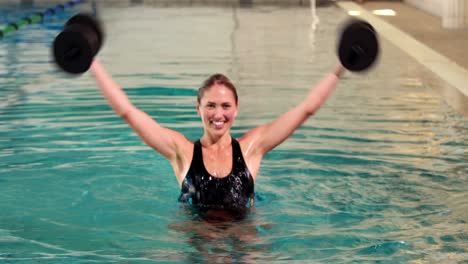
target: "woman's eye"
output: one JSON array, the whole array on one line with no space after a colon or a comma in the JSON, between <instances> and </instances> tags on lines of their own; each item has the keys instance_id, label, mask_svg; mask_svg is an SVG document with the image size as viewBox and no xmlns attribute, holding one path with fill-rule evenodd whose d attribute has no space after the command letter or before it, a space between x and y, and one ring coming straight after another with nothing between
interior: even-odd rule
<instances>
[{"instance_id":1,"label":"woman's eye","mask_svg":"<svg viewBox=\"0 0 468 264\"><path fill-rule=\"evenodd\" d=\"M224 110L225 109L228 109L232 106L228 105L223 105Z\"/></svg>"}]
</instances>

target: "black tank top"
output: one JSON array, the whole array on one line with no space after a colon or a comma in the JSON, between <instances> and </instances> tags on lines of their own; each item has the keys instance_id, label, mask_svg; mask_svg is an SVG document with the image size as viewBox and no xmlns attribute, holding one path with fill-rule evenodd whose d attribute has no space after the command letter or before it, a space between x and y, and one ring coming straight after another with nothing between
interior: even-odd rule
<instances>
[{"instance_id":1,"label":"black tank top","mask_svg":"<svg viewBox=\"0 0 468 264\"><path fill-rule=\"evenodd\" d=\"M212 176L206 169L203 162L202 147L200 140L195 142L193 156L191 164L187 174L182 184L179 201L200 207L215 209L245 209L254 205L254 183L253 178L245 163L238 141L232 138L232 154L233 160L231 172L225 177L219 178Z\"/></svg>"}]
</instances>

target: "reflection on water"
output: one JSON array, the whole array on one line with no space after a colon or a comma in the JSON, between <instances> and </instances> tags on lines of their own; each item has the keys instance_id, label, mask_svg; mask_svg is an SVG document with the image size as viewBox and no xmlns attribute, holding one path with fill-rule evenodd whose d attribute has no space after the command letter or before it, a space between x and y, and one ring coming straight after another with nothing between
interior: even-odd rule
<instances>
[{"instance_id":1,"label":"reflection on water","mask_svg":"<svg viewBox=\"0 0 468 264\"><path fill-rule=\"evenodd\" d=\"M209 217L205 215L201 217L198 212L185 208L184 213L183 220L178 220L173 223L169 224L168 228L175 231L180 234L185 238L185 243L195 250L187 255L187 261L199 263L258 263L259 260L266 261L269 255L271 261L271 244L262 236L262 232L264 233L271 229L271 225L266 223L260 219L252 216L256 212L251 212L240 219L234 220L225 218L221 220L218 215ZM218 211L217 213L224 214L223 212Z\"/></svg>"}]
</instances>

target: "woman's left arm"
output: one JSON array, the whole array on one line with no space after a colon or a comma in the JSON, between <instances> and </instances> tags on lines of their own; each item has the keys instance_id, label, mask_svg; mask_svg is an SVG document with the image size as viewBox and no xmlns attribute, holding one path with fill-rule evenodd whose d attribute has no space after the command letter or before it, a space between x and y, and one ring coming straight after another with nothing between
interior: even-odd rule
<instances>
[{"instance_id":1,"label":"woman's left arm","mask_svg":"<svg viewBox=\"0 0 468 264\"><path fill-rule=\"evenodd\" d=\"M312 115L316 113L330 95L336 86L344 70L343 66L340 63L332 72L327 75L315 86L311 90L304 101L303 101L292 109L279 116L278 118L271 122L253 129L246 134L245 137L250 139L248 144L250 148L262 156L285 140Z\"/></svg>"}]
</instances>

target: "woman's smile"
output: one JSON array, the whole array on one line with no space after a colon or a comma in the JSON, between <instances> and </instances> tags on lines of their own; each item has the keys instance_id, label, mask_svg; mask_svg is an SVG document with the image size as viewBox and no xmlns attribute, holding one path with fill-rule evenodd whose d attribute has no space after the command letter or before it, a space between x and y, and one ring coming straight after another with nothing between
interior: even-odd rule
<instances>
[{"instance_id":1,"label":"woman's smile","mask_svg":"<svg viewBox=\"0 0 468 264\"><path fill-rule=\"evenodd\" d=\"M225 121L212 121L209 123L213 125L212 126L216 129L220 129L224 128Z\"/></svg>"}]
</instances>

